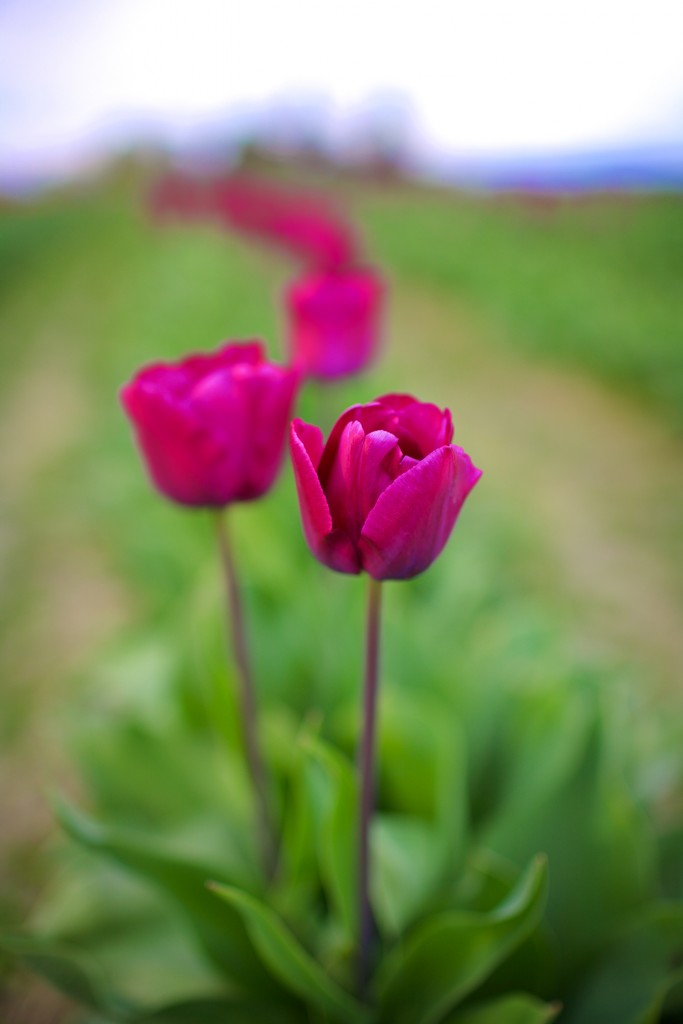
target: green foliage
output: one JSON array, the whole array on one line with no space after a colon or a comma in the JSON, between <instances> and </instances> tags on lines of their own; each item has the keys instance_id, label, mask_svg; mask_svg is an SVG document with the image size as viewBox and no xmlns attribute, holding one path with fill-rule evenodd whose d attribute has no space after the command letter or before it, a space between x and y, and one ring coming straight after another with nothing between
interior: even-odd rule
<instances>
[{"instance_id":1,"label":"green foliage","mask_svg":"<svg viewBox=\"0 0 683 1024\"><path fill-rule=\"evenodd\" d=\"M240 918L230 907L220 906L207 890L207 880L215 875L211 866L179 858L146 837L137 837L112 828L94 824L61 800L57 807L58 816L66 831L81 844L112 859L130 871L157 886L175 902L186 916L207 956L230 980L256 992L269 988L269 978L253 955Z\"/></svg>"},{"instance_id":2,"label":"green foliage","mask_svg":"<svg viewBox=\"0 0 683 1024\"><path fill-rule=\"evenodd\" d=\"M359 1004L355 991L355 775L350 759L352 706L341 703L333 714L296 725L276 703L269 703L262 725L282 824L278 870L270 881L256 869L256 850L229 842L233 832L254 833L240 750L210 732L211 694L204 723L131 724L130 708L117 727L109 722L106 743L84 744L81 754L93 768L95 802L101 810L128 807L126 825L98 825L61 800L56 806L65 829L88 853L69 873L92 878L99 891L99 908L84 925L72 905L47 916L42 950L60 938L78 950L84 943L116 980L128 949L149 962L148 984L110 989L51 949L49 959L23 954L32 967L95 1007L104 1021L184 1020L205 1005L208 1021L229 1010L237 1021L258 1005L262 1019L398 1022L449 1024L496 1021L524 1024L551 1020L563 1005L561 1019L582 1024L606 1019L606 1007L617 1007L623 1024L653 1022L681 999L682 904L660 905L653 835L635 793L633 752L605 713L609 701L588 678L496 695L499 731L483 754L492 794L484 813L473 814L466 734L484 735L475 720L490 713L491 694L483 687L469 694L467 716L458 722L457 701L435 690L422 694L419 717L409 715L415 695L394 689L384 694L380 711L379 810L372 835L372 902L378 932L368 1001ZM190 972L184 989L155 969L143 939L172 910L180 933L215 974ZM96 882L104 857L159 895L147 903L136 897L130 906ZM170 743L182 785L170 794L161 782L176 777L165 756ZM108 953L115 914L124 952ZM137 748L146 750L148 779L135 775ZM230 766L231 785L220 785L220 761ZM120 787L129 767L134 782L125 798ZM158 693L161 709L170 694Z\"/></svg>"},{"instance_id":3,"label":"green foliage","mask_svg":"<svg viewBox=\"0 0 683 1024\"><path fill-rule=\"evenodd\" d=\"M264 963L277 978L311 1008L319 1011L325 1017L348 1024L358 1021L364 1024L370 1020L370 1012L334 982L297 941L293 935L267 906L248 895L231 888L212 885L212 889L221 898L240 912L255 947Z\"/></svg>"},{"instance_id":4,"label":"green foliage","mask_svg":"<svg viewBox=\"0 0 683 1024\"><path fill-rule=\"evenodd\" d=\"M512 995L474 1006L470 1009L455 1014L446 1019L445 1024L545 1024L554 1019L559 1011L560 1007L546 1004L531 997L520 995Z\"/></svg>"},{"instance_id":5,"label":"green foliage","mask_svg":"<svg viewBox=\"0 0 683 1024\"><path fill-rule=\"evenodd\" d=\"M683 1008L683 966L681 962L681 938L683 934L683 907L680 903L652 907L636 924L626 929L623 935L593 973L567 1020L576 1024L598 1024L611 1016L620 1020L632 1020L642 1024L654 1024L666 1013L680 1013Z\"/></svg>"},{"instance_id":6,"label":"green foliage","mask_svg":"<svg viewBox=\"0 0 683 1024\"><path fill-rule=\"evenodd\" d=\"M132 1011L128 1003L107 991L91 964L85 965L77 951L62 948L58 944L26 936L3 935L0 941L0 949L15 957L26 966L42 976L75 1001L113 1020L127 1020Z\"/></svg>"},{"instance_id":7,"label":"green foliage","mask_svg":"<svg viewBox=\"0 0 683 1024\"><path fill-rule=\"evenodd\" d=\"M362 584L327 573L306 552L289 475L263 503L235 511L234 522L263 716L261 724L280 836L278 872L267 880L258 868L253 803L242 753L208 522L163 504L146 484L113 396L60 466L74 531L96 539L135 597L124 636L104 650L86 681L62 702L74 708L71 730L85 786L86 814L59 800L58 812L70 840L57 849L51 888L29 927L40 938L6 937L4 948L111 1024L190 1024L250 1020L303 1024L333 1020L428 1021L438 1024L540 1024L556 1017L571 1024L637 1024L675 1017L681 1003L683 840L674 803L681 786L680 729L661 725L614 668L567 645L565 622L527 585L528 544L520 502L463 516L451 546L424 579L387 589L379 727L378 810L371 835L372 903L377 932L368 1004L359 1008L355 982L355 755L358 733ZM678 387L670 326L679 317L678 299L660 292L677 259L668 241L679 206L666 200L629 213L628 246L614 278L604 271L605 246L619 247L619 233L593 247L581 211L561 212L554 246L544 227L509 210L502 219L474 203L445 212L440 202L412 210L404 196L367 206L376 252L394 270L479 299L515 340L591 366L668 403ZM0 247L18 258L6 319L9 335L28 339L7 352L12 373L31 355L48 308L65 336L59 358L74 355L98 406L142 361L214 345L224 334L276 336L264 278L277 284L278 269L207 229L151 231L132 210L129 197L111 193L36 214L24 236L19 216L6 223ZM312 418L332 417L348 398L370 397L388 384L364 381L351 396L303 394ZM644 273L648 299L631 283Z\"/></svg>"},{"instance_id":8,"label":"green foliage","mask_svg":"<svg viewBox=\"0 0 683 1024\"><path fill-rule=\"evenodd\" d=\"M679 241L683 220L683 204L680 194L642 197L634 196L551 198L544 210L530 198L461 197L459 201L448 194L413 197L398 192L362 205L373 246L383 264L399 274L401 280L427 282L450 294L466 298L509 343L543 357L587 369L650 400L681 425L680 411L683 406L683 363L680 346L680 326L683 316L681 290L673 284L683 273L682 252Z\"/></svg>"},{"instance_id":9,"label":"green foliage","mask_svg":"<svg viewBox=\"0 0 683 1024\"><path fill-rule=\"evenodd\" d=\"M379 973L377 984L382 1018L400 1024L436 1024L483 980L490 975L497 964L528 935L540 918L545 901L545 862L539 858L528 870L506 900L489 913L476 915L453 911L437 914L425 920L396 952L388 956Z\"/></svg>"}]
</instances>

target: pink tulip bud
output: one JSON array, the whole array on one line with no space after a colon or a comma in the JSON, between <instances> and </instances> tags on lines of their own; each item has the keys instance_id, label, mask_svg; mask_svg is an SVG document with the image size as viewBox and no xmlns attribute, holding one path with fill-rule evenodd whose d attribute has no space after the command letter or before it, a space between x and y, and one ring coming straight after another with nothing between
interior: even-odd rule
<instances>
[{"instance_id":1,"label":"pink tulip bud","mask_svg":"<svg viewBox=\"0 0 683 1024\"><path fill-rule=\"evenodd\" d=\"M305 536L313 553L320 561L336 571L355 574L365 570L376 580L411 578L427 569L445 546L465 499L482 474L462 449L450 443L453 432L450 412L406 395L386 395L366 405L353 406L341 415L325 444L320 429L296 419L291 425L290 444Z\"/></svg>"},{"instance_id":2,"label":"pink tulip bud","mask_svg":"<svg viewBox=\"0 0 683 1024\"><path fill-rule=\"evenodd\" d=\"M260 342L229 343L214 353L193 355L176 364L155 364L142 369L121 391L122 404L133 424L150 477L157 488L172 501L191 506L222 507L232 502L255 499L270 488L280 467L287 424L290 417L298 381L297 373L266 361Z\"/></svg>"},{"instance_id":3,"label":"pink tulip bud","mask_svg":"<svg viewBox=\"0 0 683 1024\"><path fill-rule=\"evenodd\" d=\"M364 368L374 357L379 343L383 285L379 276L370 269L350 269L327 272L314 272L301 277L290 286L285 297L289 320L290 349L294 363L299 367L304 375L326 379L332 379L353 374Z\"/></svg>"}]
</instances>

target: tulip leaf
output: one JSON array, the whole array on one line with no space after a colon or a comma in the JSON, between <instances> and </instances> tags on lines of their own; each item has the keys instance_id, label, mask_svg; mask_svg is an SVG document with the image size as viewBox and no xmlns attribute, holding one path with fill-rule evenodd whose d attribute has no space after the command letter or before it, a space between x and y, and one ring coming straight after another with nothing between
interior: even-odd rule
<instances>
[{"instance_id":1,"label":"tulip leaf","mask_svg":"<svg viewBox=\"0 0 683 1024\"><path fill-rule=\"evenodd\" d=\"M0 949L42 977L64 994L78 1003L91 1009L110 1020L126 1022L134 1018L132 1005L107 991L93 967L85 962L82 955L51 941L24 935L1 935L0 940Z\"/></svg>"},{"instance_id":2,"label":"tulip leaf","mask_svg":"<svg viewBox=\"0 0 683 1024\"><path fill-rule=\"evenodd\" d=\"M445 1019L444 1024L547 1024L557 1016L561 1008L559 1004L548 1004L528 995L514 994L456 1011Z\"/></svg>"},{"instance_id":3,"label":"tulip leaf","mask_svg":"<svg viewBox=\"0 0 683 1024\"><path fill-rule=\"evenodd\" d=\"M147 1006L152 999L160 1006L196 997L200 994L213 995L224 990L226 981L204 954L193 932L179 910L150 884L133 876L105 858L75 850L69 851L70 883L57 893L57 901L32 914L36 934L49 936L96 956L97 966L102 976L116 980L118 994L137 1005Z\"/></svg>"},{"instance_id":4,"label":"tulip leaf","mask_svg":"<svg viewBox=\"0 0 683 1024\"><path fill-rule=\"evenodd\" d=\"M255 954L241 919L230 906L220 904L206 889L207 880L216 874L215 869L182 859L158 847L145 838L95 823L63 800L56 802L56 813L65 830L82 845L106 856L139 877L149 881L174 901L190 922L204 951L222 972L240 985L261 993L273 988L272 980Z\"/></svg>"},{"instance_id":5,"label":"tulip leaf","mask_svg":"<svg viewBox=\"0 0 683 1024\"><path fill-rule=\"evenodd\" d=\"M662 904L653 908L623 936L621 940L603 959L575 1001L570 1002L563 1018L570 1024L600 1024L609 1019L619 1020L619 1024L656 1024L665 1010L682 1010L683 1003L683 904Z\"/></svg>"},{"instance_id":6,"label":"tulip leaf","mask_svg":"<svg viewBox=\"0 0 683 1024\"><path fill-rule=\"evenodd\" d=\"M307 778L308 755L299 741L292 749L292 759L289 772L289 784L286 792L277 878L272 893L278 907L286 914L297 914L297 907L302 915L312 902L319 884L316 848L316 829L318 821L318 808L314 807Z\"/></svg>"},{"instance_id":7,"label":"tulip leaf","mask_svg":"<svg viewBox=\"0 0 683 1024\"><path fill-rule=\"evenodd\" d=\"M211 886L213 891L241 914L254 945L268 969L292 992L333 1020L346 1024L362 1024L371 1020L369 1010L333 981L323 969L301 945L293 934L271 910L255 898L239 890L217 884Z\"/></svg>"},{"instance_id":8,"label":"tulip leaf","mask_svg":"<svg viewBox=\"0 0 683 1024\"><path fill-rule=\"evenodd\" d=\"M230 876L248 887L257 882L254 851L250 843L248 785L245 779L243 766L235 755L227 751L217 752L214 745L175 728L164 733L143 724L127 722L116 730L100 725L89 729L87 735L80 740L80 753L86 764L89 789L100 812L108 820L126 821L142 828L192 825L202 812L200 823L206 832L206 820L215 822L215 843L220 844L222 864L229 863Z\"/></svg>"},{"instance_id":9,"label":"tulip leaf","mask_svg":"<svg viewBox=\"0 0 683 1024\"><path fill-rule=\"evenodd\" d=\"M480 914L456 911L442 912L420 924L400 947L388 955L380 969L376 985L383 1020L395 1024L435 1024L473 990L529 935L540 919L546 899L547 875L545 859L537 856L503 903L489 913Z\"/></svg>"},{"instance_id":10,"label":"tulip leaf","mask_svg":"<svg viewBox=\"0 0 683 1024\"><path fill-rule=\"evenodd\" d=\"M350 762L337 751L317 738L308 737L305 742L310 761L309 768L315 775L309 778L310 785L317 788L317 807L319 855L321 875L329 897L349 941L353 940L357 932L356 840L357 830L358 800L356 775Z\"/></svg>"},{"instance_id":11,"label":"tulip leaf","mask_svg":"<svg viewBox=\"0 0 683 1024\"><path fill-rule=\"evenodd\" d=\"M399 935L439 891L448 877L453 875L462 859L467 832L467 803L464 741L459 724L446 702L434 697L421 700L418 715L412 703L393 693L382 705L380 720L380 783L382 806L390 808L388 812L378 814L373 825L372 847L373 859L373 907L378 926L389 937Z\"/></svg>"},{"instance_id":12,"label":"tulip leaf","mask_svg":"<svg viewBox=\"0 0 683 1024\"><path fill-rule=\"evenodd\" d=\"M515 723L519 753L500 804L482 832L482 843L520 864L535 850L544 849L553 868L546 917L550 926L563 937L560 984L571 979L588 958L599 953L621 922L652 898L655 888L652 836L623 771L610 764L610 739L589 698L580 690L573 696L546 694L534 703L524 701L525 720Z\"/></svg>"},{"instance_id":13,"label":"tulip leaf","mask_svg":"<svg viewBox=\"0 0 683 1024\"><path fill-rule=\"evenodd\" d=\"M519 878L519 870L508 860L495 854L486 848L476 848L468 857L454 890L453 907L458 907L479 912L487 912L491 910L506 898L507 894Z\"/></svg>"},{"instance_id":14,"label":"tulip leaf","mask_svg":"<svg viewBox=\"0 0 683 1024\"><path fill-rule=\"evenodd\" d=\"M495 969L486 980L481 993L482 998L509 992L532 992L548 996L556 990L557 960L557 942L543 919L539 924ZM519 880L521 873L515 866L485 849L477 849L468 859L461 878L443 907L488 913L506 899L507 895Z\"/></svg>"},{"instance_id":15,"label":"tulip leaf","mask_svg":"<svg viewBox=\"0 0 683 1024\"><path fill-rule=\"evenodd\" d=\"M457 717L449 704L433 695L421 697L417 713L412 699L393 694L382 702L379 727L380 775L380 788L385 809L421 818L436 825L436 837L441 841L444 866L452 870L464 853L467 834L467 781L464 737Z\"/></svg>"},{"instance_id":16,"label":"tulip leaf","mask_svg":"<svg viewBox=\"0 0 683 1024\"><path fill-rule=\"evenodd\" d=\"M301 1024L304 1019L301 1010L292 1009L282 1003L268 1003L253 999L203 999L181 1002L162 1007L135 1017L131 1024L229 1024L289 1024Z\"/></svg>"},{"instance_id":17,"label":"tulip leaf","mask_svg":"<svg viewBox=\"0 0 683 1024\"><path fill-rule=\"evenodd\" d=\"M426 902L438 881L442 865L441 853L435 828L422 820L398 815L378 814L372 825L371 843L372 861L371 884L372 904L378 926L385 935L397 937L414 918Z\"/></svg>"}]
</instances>

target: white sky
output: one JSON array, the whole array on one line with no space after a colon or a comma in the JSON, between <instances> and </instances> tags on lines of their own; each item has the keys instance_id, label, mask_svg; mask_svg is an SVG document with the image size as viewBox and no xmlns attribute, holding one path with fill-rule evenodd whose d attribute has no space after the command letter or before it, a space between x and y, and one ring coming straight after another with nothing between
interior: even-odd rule
<instances>
[{"instance_id":1,"label":"white sky","mask_svg":"<svg viewBox=\"0 0 683 1024\"><path fill-rule=\"evenodd\" d=\"M394 93L409 99L419 140L438 155L674 141L683 144L683 0L471 0L189 0L0 0L0 170L70 159L91 138L138 119L162 122L176 135L203 120L213 121L237 103L248 109L275 96L296 96L309 92L325 100L331 128L342 126L371 95Z\"/></svg>"}]
</instances>

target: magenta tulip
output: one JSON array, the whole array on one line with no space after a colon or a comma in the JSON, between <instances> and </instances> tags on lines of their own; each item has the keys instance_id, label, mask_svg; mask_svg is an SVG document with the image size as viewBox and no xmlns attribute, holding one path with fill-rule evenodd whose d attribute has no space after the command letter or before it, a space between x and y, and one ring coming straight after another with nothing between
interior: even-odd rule
<instances>
[{"instance_id":1,"label":"magenta tulip","mask_svg":"<svg viewBox=\"0 0 683 1024\"><path fill-rule=\"evenodd\" d=\"M383 284L378 275L370 269L351 269L343 271L317 272L304 276L292 284L285 295L289 319L290 348L292 359L305 375L326 379L332 379L356 373L365 367L375 355L379 341Z\"/></svg>"},{"instance_id":2,"label":"magenta tulip","mask_svg":"<svg viewBox=\"0 0 683 1024\"><path fill-rule=\"evenodd\" d=\"M213 182L211 189L213 211L227 227L280 249L309 265L328 268L346 265L357 257L357 245L352 228L341 215L320 197L307 192L283 188L272 183L245 176L235 176Z\"/></svg>"},{"instance_id":3,"label":"magenta tulip","mask_svg":"<svg viewBox=\"0 0 683 1024\"><path fill-rule=\"evenodd\" d=\"M305 536L314 555L327 566L339 572L356 574L364 570L376 580L411 578L425 570L444 548L464 501L481 474L461 448L451 444L453 430L450 412L406 395L386 395L368 404L350 407L338 420L324 446L321 430L298 419L292 423L290 437L292 456Z\"/></svg>"},{"instance_id":4,"label":"magenta tulip","mask_svg":"<svg viewBox=\"0 0 683 1024\"><path fill-rule=\"evenodd\" d=\"M221 508L233 502L257 498L270 488L280 467L286 433L298 381L297 372L266 362L260 342L229 343L214 353L193 355L176 364L155 364L142 369L121 392L122 403L133 424L152 481L165 496L183 505Z\"/></svg>"},{"instance_id":5,"label":"magenta tulip","mask_svg":"<svg viewBox=\"0 0 683 1024\"><path fill-rule=\"evenodd\" d=\"M201 182L179 173L174 173L166 176L155 183L148 197L148 208L155 221L178 220L189 221L196 220L205 215L206 203L205 190Z\"/></svg>"}]
</instances>

